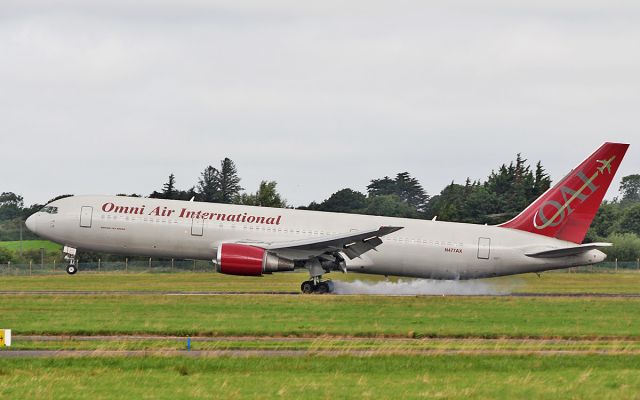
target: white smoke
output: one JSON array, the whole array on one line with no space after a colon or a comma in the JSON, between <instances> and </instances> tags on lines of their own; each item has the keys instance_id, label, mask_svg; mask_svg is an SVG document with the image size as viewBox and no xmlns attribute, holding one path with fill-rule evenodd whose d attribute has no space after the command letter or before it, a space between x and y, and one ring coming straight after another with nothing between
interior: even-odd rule
<instances>
[{"instance_id":1,"label":"white smoke","mask_svg":"<svg viewBox=\"0 0 640 400\"><path fill-rule=\"evenodd\" d=\"M341 281L333 281L334 288L333 293L338 294L356 294L379 295L503 295L510 294L511 291L509 287L491 282L476 280L441 280L419 279L404 280L400 279L396 282L386 281L366 281L356 280L351 282Z\"/></svg>"}]
</instances>

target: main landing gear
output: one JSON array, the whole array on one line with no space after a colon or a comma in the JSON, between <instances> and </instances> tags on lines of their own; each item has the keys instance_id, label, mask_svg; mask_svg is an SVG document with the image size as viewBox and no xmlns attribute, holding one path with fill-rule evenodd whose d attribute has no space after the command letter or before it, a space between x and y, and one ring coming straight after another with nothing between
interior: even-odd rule
<instances>
[{"instance_id":1,"label":"main landing gear","mask_svg":"<svg viewBox=\"0 0 640 400\"><path fill-rule=\"evenodd\" d=\"M301 288L302 293L307 294L313 294L311 293L321 294L332 293L334 288L333 282L329 281L325 281L319 282L321 281L314 282L314 280L310 280L302 283Z\"/></svg>"},{"instance_id":2,"label":"main landing gear","mask_svg":"<svg viewBox=\"0 0 640 400\"><path fill-rule=\"evenodd\" d=\"M346 266L342 257L342 256L336 253L337 254L326 254L319 257L309 259L302 265L309 270L310 279L301 284L301 291L305 294L321 294L332 293L334 290L334 284L330 281L322 281L322 276L332 270L341 270L346 273Z\"/></svg>"},{"instance_id":3,"label":"main landing gear","mask_svg":"<svg viewBox=\"0 0 640 400\"><path fill-rule=\"evenodd\" d=\"M70 275L74 275L78 270L75 257L77 252L77 249L68 246L64 246L63 252L64 254L64 259L68 261L69 263L66 268L66 272Z\"/></svg>"}]
</instances>

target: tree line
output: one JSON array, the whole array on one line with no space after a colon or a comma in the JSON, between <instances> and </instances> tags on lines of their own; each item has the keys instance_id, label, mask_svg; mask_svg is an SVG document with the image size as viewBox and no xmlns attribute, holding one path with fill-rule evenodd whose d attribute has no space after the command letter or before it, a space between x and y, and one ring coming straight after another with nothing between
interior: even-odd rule
<instances>
[{"instance_id":1,"label":"tree line","mask_svg":"<svg viewBox=\"0 0 640 400\"><path fill-rule=\"evenodd\" d=\"M309 210L400 217L483 224L499 224L515 216L549 188L551 179L539 160L533 167L519 153L513 161L501 165L490 173L485 180L467 180L463 183L452 182L437 194L430 196L424 189L420 182L408 172L400 172L393 176L371 179L364 193L348 187L338 190L326 199L297 208ZM170 173L166 182L145 197L153 198L247 205L270 207L291 207L277 190L277 182L272 180L263 180L255 191L247 192L241 185L241 180L235 163L229 158L224 158L217 167L210 165L205 168L192 186L180 189L174 174ZM632 261L640 256L640 174L622 177L619 195L613 200L603 202L584 241L612 241L615 246L608 251L610 256ZM21 226L24 220L44 205L36 204L26 207L20 195L10 192L0 194L0 241L18 240ZM23 239L34 239L35 235L22 228ZM62 195L48 201L52 201L71 195ZM129 196L143 197L137 193Z\"/></svg>"},{"instance_id":2,"label":"tree line","mask_svg":"<svg viewBox=\"0 0 640 400\"><path fill-rule=\"evenodd\" d=\"M168 180L159 191L153 191L148 197L153 198L179 200L193 200L204 202L235 204L283 208L287 206L286 202L276 190L277 182L262 180L256 192L250 193L244 192L244 188L240 186L241 179L238 174L236 165L230 158L224 158L220 163L220 169L208 165L198 179L197 184L186 190L181 190L176 187L176 179L173 173L169 175Z\"/></svg>"}]
</instances>

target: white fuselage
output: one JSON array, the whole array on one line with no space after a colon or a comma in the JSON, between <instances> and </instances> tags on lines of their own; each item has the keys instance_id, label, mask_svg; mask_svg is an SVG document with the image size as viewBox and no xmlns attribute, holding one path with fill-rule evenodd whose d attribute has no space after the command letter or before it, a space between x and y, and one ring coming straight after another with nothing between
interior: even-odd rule
<instances>
[{"instance_id":1,"label":"white fuselage","mask_svg":"<svg viewBox=\"0 0 640 400\"><path fill-rule=\"evenodd\" d=\"M80 249L136 256L214 260L220 243L253 240L263 242L274 242L316 238L387 226L396 226L404 228L382 238L384 242L375 249L347 262L347 270L374 274L443 279L471 279L539 271L591 264L602 261L605 257L601 251L593 250L575 256L551 258L533 258L525 254L574 246L576 244L526 232L493 226L374 216L182 201L108 196L76 196L55 201L49 205L58 209L56 213L38 212L28 220L28 227L40 236L62 244Z\"/></svg>"}]
</instances>

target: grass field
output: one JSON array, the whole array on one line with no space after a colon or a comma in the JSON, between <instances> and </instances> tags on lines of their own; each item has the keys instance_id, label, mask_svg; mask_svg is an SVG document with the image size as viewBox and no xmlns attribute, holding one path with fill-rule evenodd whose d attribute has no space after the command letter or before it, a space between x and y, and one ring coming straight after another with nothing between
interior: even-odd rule
<instances>
[{"instance_id":1,"label":"grass field","mask_svg":"<svg viewBox=\"0 0 640 400\"><path fill-rule=\"evenodd\" d=\"M172 399L179 398L300 398L313 399L372 398L481 398L504 399L524 398L547 399L585 398L604 399L635 399L640 391L640 357L618 356L542 357L511 356L437 356L429 357L403 356L341 357L252 357L200 359L177 357L48 359L0 359L0 398L23 399L28 398L85 399L108 398Z\"/></svg>"},{"instance_id":2,"label":"grass field","mask_svg":"<svg viewBox=\"0 0 640 400\"><path fill-rule=\"evenodd\" d=\"M22 247L24 251L33 250L38 250L43 248L47 251L61 251L62 247L61 245L45 240L23 240L22 243ZM20 247L20 241L0 241L0 247L3 247L13 251L18 251Z\"/></svg>"},{"instance_id":3,"label":"grass field","mask_svg":"<svg viewBox=\"0 0 640 400\"><path fill-rule=\"evenodd\" d=\"M0 290L23 290L28 291L41 290L90 291L230 291L257 292L265 291L284 292L298 292L301 282L309 278L307 272L275 274L258 277L242 277L225 275L212 272L198 273L110 273L100 274L81 272L74 276L69 276L60 269L60 274L54 275L14 276L8 275L0 276ZM529 293L595 293L640 294L640 273L629 272L623 273L579 273L551 272L538 275L531 274L480 280L482 283L496 288L496 292ZM384 277L350 273L346 274L332 273L327 275L330 279L345 281L361 280L371 282L380 282ZM472 281L460 282L464 286Z\"/></svg>"},{"instance_id":4,"label":"grass field","mask_svg":"<svg viewBox=\"0 0 640 400\"><path fill-rule=\"evenodd\" d=\"M0 328L13 328L13 350L148 350L154 353L144 357L2 358L0 350L0 399L44 398L296 398L511 398L563 399L568 398L629 399L640 398L640 297L385 296L345 295L214 295L116 294L108 291L296 291L305 274L291 273L258 278L231 277L212 273L140 274L81 274L74 276L0 276L0 291L19 290L103 291L107 294L4 294L0 296ZM492 284L516 292L543 293L640 293L640 274L584 274L550 273L492 280ZM158 352L184 349L186 335L195 336L192 350L304 350L308 355L296 356L271 355L227 357L156 356ZM72 335L116 335L158 335L154 338L108 337L85 340ZM55 340L23 337L36 334L58 335ZM352 280L366 278L355 274L338 275L333 278ZM364 353L335 355L343 351ZM460 350L466 354L442 354Z\"/></svg>"},{"instance_id":5,"label":"grass field","mask_svg":"<svg viewBox=\"0 0 640 400\"><path fill-rule=\"evenodd\" d=\"M14 329L16 334L154 334L211 336L230 335L285 335L304 336L323 335L429 337L607 337L636 338L640 336L640 298L544 298L460 297L312 296L227 295L215 296L118 295L94 296L36 295L32 296L6 295L1 298L0 313L3 325Z\"/></svg>"},{"instance_id":6,"label":"grass field","mask_svg":"<svg viewBox=\"0 0 640 400\"><path fill-rule=\"evenodd\" d=\"M190 338L191 351L232 351L236 350L277 351L302 351L314 354L339 354L343 352L373 354L432 354L445 353L502 354L525 353L547 354L558 352L565 354L588 354L601 353L627 355L635 354L640 356L640 340L601 339L587 340L531 339L426 338L422 339L394 338L362 338L321 336L309 338L275 337L222 337L212 338L198 337ZM100 351L137 351L141 350L153 352L182 351L187 349L187 337L145 336L132 336L124 338L119 336L84 336L66 337L16 336L11 350L77 350Z\"/></svg>"},{"instance_id":7,"label":"grass field","mask_svg":"<svg viewBox=\"0 0 640 400\"><path fill-rule=\"evenodd\" d=\"M202 296L136 295L62 295L5 295L0 298L0 321L18 334L150 334L215 336L226 335L285 335L304 336L325 335L415 337L525 337L548 338L599 337L640 338L640 298L553 297L545 298L486 296L475 297L437 296L322 296L234 295ZM305 278L305 274L285 274L259 278L232 277L213 273L181 274L80 274L76 276L3 276L0 280L0 290L19 290L184 291L297 291L298 283ZM580 274L555 273L538 276L531 275L507 279L517 279L514 291L570 293L638 293L640 289L640 274ZM363 278L354 273L337 277L356 279ZM496 280L498 286L514 281Z\"/></svg>"}]
</instances>

